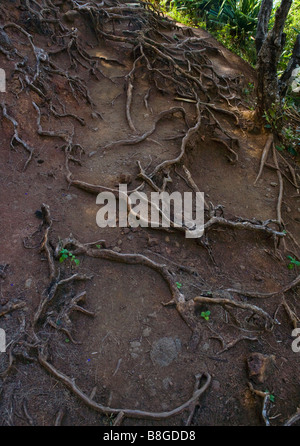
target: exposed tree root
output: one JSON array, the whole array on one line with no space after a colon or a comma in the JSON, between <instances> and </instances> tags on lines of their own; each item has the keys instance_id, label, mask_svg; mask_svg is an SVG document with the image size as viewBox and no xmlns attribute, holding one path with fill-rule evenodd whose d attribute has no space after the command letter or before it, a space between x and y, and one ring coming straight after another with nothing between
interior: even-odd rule
<instances>
[{"instance_id":1,"label":"exposed tree root","mask_svg":"<svg viewBox=\"0 0 300 446\"><path fill-rule=\"evenodd\" d=\"M294 280L283 287L279 290L271 292L265 293L253 291L244 290L232 289L227 289L228 292L235 293L243 295L247 297L260 298L267 298L286 293L287 291L291 290L296 287L299 286L300 282L300 275L298 275Z\"/></svg>"},{"instance_id":2,"label":"exposed tree root","mask_svg":"<svg viewBox=\"0 0 300 446\"><path fill-rule=\"evenodd\" d=\"M3 116L13 124L14 128L14 133L11 139L10 143L10 147L15 150L14 143L16 142L22 145L27 152L29 153L29 155L25 164L23 168L23 171L25 171L28 165L31 160L33 155L34 149L29 146L19 135L18 130L18 122L12 117L8 114L6 105L2 102L0 105L2 109Z\"/></svg>"},{"instance_id":3,"label":"exposed tree root","mask_svg":"<svg viewBox=\"0 0 300 446\"><path fill-rule=\"evenodd\" d=\"M60 241L55 250L55 255L57 256L60 250L66 247L75 248L74 255L80 255L84 254L91 257L114 261L135 265L137 264L146 266L158 272L165 279L169 286L172 297L175 302L181 302L185 299L177 287L173 277L166 266L166 265L157 263L145 256L140 254L126 254L118 253L108 249L100 249L91 247L91 243L87 245L81 243L70 235L70 237Z\"/></svg>"},{"instance_id":4,"label":"exposed tree root","mask_svg":"<svg viewBox=\"0 0 300 446\"><path fill-rule=\"evenodd\" d=\"M270 134L267 139L266 143L263 150L261 158L259 171L254 183L255 185L261 176L263 171L263 168L268 157L269 152L271 147L273 143L273 134Z\"/></svg>"},{"instance_id":5,"label":"exposed tree root","mask_svg":"<svg viewBox=\"0 0 300 446\"><path fill-rule=\"evenodd\" d=\"M284 424L284 426L290 426L297 422L300 418L300 410L298 409L296 413L289 418Z\"/></svg>"},{"instance_id":6,"label":"exposed tree root","mask_svg":"<svg viewBox=\"0 0 300 446\"><path fill-rule=\"evenodd\" d=\"M150 139L163 120L178 117L184 121L187 129L179 135L166 136L165 141L180 138L179 153L172 158L161 161L149 171L149 167L143 167L141 161L137 161L137 178L143 182L134 191L139 191L148 186L154 191L161 192L171 188L173 171L182 168L185 175L179 175L194 192L200 191L185 163L188 147L204 125L211 128L210 139L222 145L227 150L230 163L238 163L239 140L226 129L220 116L239 126L239 117L234 106L240 99L239 78L231 79L217 73L208 55L220 52L204 39L185 34L184 30L165 18L148 2L122 4L108 0L89 2L71 0L66 2L94 33L98 40L109 48L111 43L131 48L132 68L123 78L126 97L124 115L133 137L111 141L88 155L123 146L134 146ZM193 276L196 271L165 258L166 263L158 263L142 254L121 254L106 248L104 240L83 244L71 236L59 241L54 248L49 239L53 224L48 205L43 204L41 210L42 224L37 232L43 232L43 238L38 247L46 256L49 268L49 285L42 295L30 325L25 329L25 317L18 333L10 344L7 369L0 375L4 380L10 372L17 357L38 362L48 373L71 391L83 404L101 414L115 415L114 426L120 425L125 417L155 420L163 420L189 410L186 425L190 425L201 395L208 389L211 379L210 374L197 375L192 396L184 403L169 411L155 412L125 408L113 408L94 401L95 391L89 396L77 386L74 379L61 372L50 362L48 348L51 335L43 331L46 326L51 333L55 330L64 332L73 343L78 343L71 330L71 315L74 310L92 318L95 314L82 306L87 292L73 292L74 282L90 280L93 276L74 272L68 276L57 264L62 248L70 248L74 254L150 268L160 274L170 288L171 300L163 305L173 305L192 332L190 348L196 349L203 329L195 315L195 303L220 305L228 311L232 308L249 312L260 317L266 330L272 330L278 320L256 305L218 296L211 298L202 295L188 301L178 288L169 264ZM56 89L52 90L53 80L58 79L64 83L71 100L87 108L101 118L90 94L87 82L80 77L80 69L99 81L98 76L108 78L101 70L101 62L123 65L118 60L93 57L85 51L82 39L75 27L69 29L65 24L62 3L56 5L50 0L25 0L22 7L29 14L31 26L49 39L49 49L45 50L36 46L34 34L27 31L27 26L7 21L0 29L0 51L14 67L12 73L21 86L13 93L17 98L23 93L27 94L36 114L36 131L40 138L57 138L63 141L67 184L95 194L107 190L118 196L119 190L74 179L70 167L70 162L81 165L84 150L76 141L74 121L82 126L86 125L85 119L69 111ZM279 186L275 220L225 219L222 206L205 203L204 232L208 232L215 227L225 227L235 231L244 229L282 241L286 250L286 232L282 216L283 176L299 191L296 171L274 148L273 135L269 135L263 150L258 174L254 184L260 179L265 166L276 170ZM148 131L140 135L133 114L135 88L140 72L152 84L143 97L145 109L153 115L153 110L149 102L153 89L193 108L194 114L191 122L184 107L172 107L153 116L153 123ZM10 116L11 104L0 103L3 117L14 127L9 147L14 150L16 144L20 144L28 154L23 170L27 169L35 151L19 134L19 118ZM267 298L282 294L300 285L300 275L277 292L263 293L230 289L226 291L250 297ZM250 383L250 391L264 398L262 414L265 423L269 426L270 393L254 390ZM222 348L218 354L228 350L242 340L257 341L257 337L242 335L230 342L226 342L218 335ZM0 317L12 311L24 308L26 302L14 301L0 309ZM27 408L27 401L23 398L22 417L29 425L36 425ZM56 124L58 119L68 120L69 129L51 130L51 118ZM283 298L282 304L296 328L299 319ZM206 248L213 263L214 261L207 235L197 241ZM187 231L185 225L176 225L169 218L170 228L157 229ZM61 425L65 412L62 408L56 415L55 426ZM289 170L288 177L280 168L279 158ZM266 162L272 147L274 167ZM134 213L127 194L126 198L128 214ZM300 418L297 412L285 425L292 424ZM59 61L62 54L66 55L68 69ZM49 117L48 131L44 127L44 117ZM0 6L0 18L7 16L4 9ZM128 25L126 30L115 25L120 23ZM172 31L175 37L168 35L163 30ZM226 108L217 104L226 101ZM25 248L36 248L28 245L24 242ZM202 377L206 382L200 387ZM29 52L24 50L29 44ZM3 278L4 270L0 274Z\"/></svg>"},{"instance_id":7,"label":"exposed tree root","mask_svg":"<svg viewBox=\"0 0 300 446\"><path fill-rule=\"evenodd\" d=\"M227 298L215 297L211 298L202 296L198 296L194 298L195 304L203 303L216 305L214 304L220 305L226 308L227 306L232 307L248 310L253 314L257 314L265 320L264 329L271 330L277 322L270 315L260 308L254 305L243 302L236 301L232 299Z\"/></svg>"},{"instance_id":8,"label":"exposed tree root","mask_svg":"<svg viewBox=\"0 0 300 446\"><path fill-rule=\"evenodd\" d=\"M94 401L88 396L76 385L75 380L70 378L58 370L51 364L47 361L47 357L44 352L40 351L38 357L40 364L53 376L59 381L61 382L79 398L81 402L97 412L105 414L114 414L118 416L120 412L123 413L122 417L137 418L157 420L166 419L179 414L200 398L201 395L206 391L210 384L211 378L209 374L205 372L202 376L206 379L206 381L201 388L195 391L190 399L181 405L172 410L163 412L152 412L122 408L114 408L108 407ZM198 380L198 374L195 379Z\"/></svg>"},{"instance_id":9,"label":"exposed tree root","mask_svg":"<svg viewBox=\"0 0 300 446\"><path fill-rule=\"evenodd\" d=\"M0 317L4 316L4 315L14 311L25 307L26 305L26 303L22 301L19 301L15 302L11 302L2 307L0 307Z\"/></svg>"},{"instance_id":10,"label":"exposed tree root","mask_svg":"<svg viewBox=\"0 0 300 446\"><path fill-rule=\"evenodd\" d=\"M268 392L264 392L254 389L253 385L249 382L248 385L250 389L250 391L259 396L262 398L263 398L262 411L262 417L266 426L270 426L269 414L268 413L270 409L270 407L272 403L270 399L270 393Z\"/></svg>"}]
</instances>

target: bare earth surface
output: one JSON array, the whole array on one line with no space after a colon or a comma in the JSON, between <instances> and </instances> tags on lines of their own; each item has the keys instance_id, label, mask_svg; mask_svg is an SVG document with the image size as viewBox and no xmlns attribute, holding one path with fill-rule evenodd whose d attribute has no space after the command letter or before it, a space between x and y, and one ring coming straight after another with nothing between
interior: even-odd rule
<instances>
[{"instance_id":1,"label":"bare earth surface","mask_svg":"<svg viewBox=\"0 0 300 446\"><path fill-rule=\"evenodd\" d=\"M298 325L299 287L279 293L296 278L300 268L288 269L287 255L299 256L300 202L288 165L278 155L284 186L281 210L285 228L293 237L280 242L268 233L217 225L205 232L205 244L186 238L183 232L147 228L98 228L96 195L81 188L79 182L116 189L119 183L127 183L131 191L142 183L137 162L149 173L163 161L177 158L182 138L195 123L196 115L195 101L174 100L180 96L168 78L159 83L154 71L150 73L145 60L138 61L132 79L133 92L130 113L136 132L131 129L126 114L128 76L139 53L127 42L96 38L87 14L78 12L72 17L64 16L73 2L53 2L64 28L59 35L78 29L77 41L86 53L79 54L75 44L68 50L57 52L68 44L70 38L54 39L45 29L53 24L40 22L16 0L1 4L0 26L14 22L32 36L35 48L44 49L55 66L83 80L81 84L74 82L72 93L70 78L46 70L48 62L41 62L41 79L34 80L35 57L28 36L13 26L4 28L14 47L28 60L16 71L16 63L23 60L16 54L7 55L0 51L0 65L7 72L7 93L1 93L0 152L1 209L0 220L1 247L0 260L0 327L6 331L7 351L0 354L0 415L2 425L28 425L111 426L122 408L125 414L121 425L216 426L258 426L267 424L262 415L264 396L271 394L267 412L267 422L275 426L284 424L299 408L299 354L292 351L292 330ZM206 86L212 88L211 105L235 112L238 117L238 126L232 115L213 111L221 126L231 138L239 139L239 146L232 144L237 160L225 145L211 138L222 137L215 130L213 115L204 114L199 129L189 138L183 159L154 179L161 188L163 178L172 177L165 191L196 191L188 180L183 165L209 204L223 205L224 217L232 222L236 218L259 221L275 219L280 183L276 170L266 167L254 186L268 134L250 129L245 116L254 99L243 94L243 88L255 81L255 73L247 64L224 48L204 31L196 29L193 34L212 48L206 50L218 78L239 86L232 94L241 97L230 103L214 92L210 68L201 79ZM260 314L245 309L207 303L193 303L196 296L233 299L238 303L256 305L271 317L271 329ZM93 243L85 254L72 244L66 246L81 261L77 267L70 259L60 263L55 249L59 241L71 235L82 244ZM152 135L142 143L105 147L112 142L142 135L152 127L159 112L181 106L186 112L186 123L180 110L159 121ZM139 20L110 20L102 17L108 32L121 36L139 28ZM187 402L195 393L195 376L201 374L200 389L210 379L208 386L201 396L182 410L165 417L129 414L133 411L165 414ZM169 283L160 272L144 264L129 264L120 254L141 254L167 269L171 278ZM253 352L267 356L267 370L260 381L251 374L248 364ZM165 27L160 32L175 44L186 38L181 28ZM15 126L5 113L18 123L17 134L34 151L24 170L30 152L15 139L10 145ZM174 282L179 284L186 305L162 305L174 299ZM77 305L90 313L66 309L79 294L86 298ZM41 213L43 203L49 207L51 225ZM55 284L74 275L84 280L65 280L52 295ZM58 132L73 134L71 147ZM101 250L114 253L111 258L96 258ZM90 60L97 61L99 71L91 69ZM210 310L209 321L201 317L201 312ZM49 111L51 104L60 115L73 114L59 117ZM68 171L79 184L67 182ZM255 297L255 293L272 293L270 297ZM253 296L228 290L253 291ZM154 191L146 181L143 192ZM38 109L42 113L39 133ZM163 73L172 76L166 64ZM220 90L228 99L230 90Z\"/></svg>"}]
</instances>

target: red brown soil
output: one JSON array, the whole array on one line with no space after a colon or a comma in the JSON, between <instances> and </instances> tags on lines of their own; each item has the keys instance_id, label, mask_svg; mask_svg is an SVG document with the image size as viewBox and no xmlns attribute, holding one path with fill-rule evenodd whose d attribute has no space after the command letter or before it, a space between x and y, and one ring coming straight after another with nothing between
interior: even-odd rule
<instances>
[{"instance_id":1,"label":"red brown soil","mask_svg":"<svg viewBox=\"0 0 300 446\"><path fill-rule=\"evenodd\" d=\"M268 390L276 397L270 412L272 426L281 425L299 408L299 354L291 351L293 323L281 304L282 294L266 299L242 298L247 302L260 306L272 316L276 313L279 324L270 332L256 332L256 341L244 340L219 355L222 346L215 332L228 344L241 334L220 306L212 306L209 322L198 316L201 338L195 353L189 349L191 331L174 307L161 305L170 300L170 289L159 274L144 266L133 266L81 256L79 269L81 273L93 274L92 280L64 289L63 293L87 291L85 307L96 313L94 318L73 312L71 334L80 344L70 343L64 333L45 326L45 336L50 334L50 360L55 367L75 380L88 396L96 387L95 400L112 407L159 411L170 410L188 400L193 392L195 374L207 372L212 376L211 385L200 399L191 426L254 426L265 425L261 415L262 398L250 392L247 359L253 351L275 356L275 368L265 382L254 387L263 391ZM53 244L71 234L83 243L104 239L108 248L118 247L122 253L142 253L158 262L172 261L196 270L197 277L174 268L182 292L188 300L206 291L233 288L269 292L279 289L294 279L297 271L288 269L286 254L281 250L281 258L275 256L273 240L265 235L216 227L208 233L212 256L192 239L187 239L179 232L168 233L148 228L129 229L117 228L100 229L96 223L96 196L69 185L66 180L65 155L59 138L40 137L37 133L36 112L31 103L38 98L32 90L17 96L13 94L12 63L0 52L0 65L8 72L8 91L0 95L19 124L19 135L36 150L25 172L23 167L28 155L22 146L9 147L14 128L5 118L1 120L0 176L1 180L1 213L0 222L1 246L0 265L6 265L6 277L1 279L0 307L16 300L26 302L26 308L9 313L0 318L0 327L6 330L8 342L17 339L22 313L30 321L49 283L49 272L45 254L39 251L40 233L32 236L41 223L34 213L45 203L50 207L53 223L50 238ZM74 126L75 141L85 149L80 165L70 165L74 177L85 182L113 187L120 182L120 174L132 175L131 190L140 184L136 162L140 160L143 166L174 157L179 149L178 140L167 141L163 138L184 131L184 121L175 117L160 124L152 140L133 146L122 146L104 151L100 149L92 158L87 155L110 142L131 135L125 115L124 77L132 68L131 48L118 43L99 43L85 22L79 16L73 26L77 26L88 53L117 60L124 65L101 62L104 75L97 80L80 66L80 77L85 80L92 99L103 118L92 116L90 107L74 102L62 80L54 77L51 89L63 99L68 109L85 120L85 127L70 118L43 119L43 127L57 131ZM222 126L241 140L237 163L229 164L224 147L211 141L204 128L188 145L185 160L194 180L209 202L223 205L226 218L236 217L264 220L275 217L279 183L275 172L265 167L261 179L254 185L267 134L255 134L235 126L227 115L219 115ZM64 409L63 426L110 426L113 418L95 413L38 364L22 356L14 364L9 374L0 381L0 412L3 425L28 425L28 419L22 412L24 400L34 425L52 426L60 409ZM132 118L140 134L148 129L159 112L177 105L172 95L163 95L152 87L149 103L152 113L145 109L142 98L151 85L141 71L134 84ZM217 71L232 77L243 74L244 84L255 83L255 73L246 63L223 47L204 31L197 29L194 34L208 39L223 53L210 57ZM293 186L285 180L282 214L287 228L299 241L300 201ZM156 343L164 337L178 347L168 365L160 365L154 360ZM159 425L184 426L189 411L162 421L124 418L123 425ZM299 314L298 288L285 294L289 307ZM179 175L173 172L173 190L190 191ZM34 34L35 46L47 49L52 48L46 36ZM8 353L0 353L0 373L8 366ZM194 105L182 102L190 120L194 117ZM18 17L19 11L10 6L10 20ZM68 68L67 54L56 57ZM60 265L65 275L70 271L70 263ZM24 240L33 248L24 248Z\"/></svg>"}]
</instances>

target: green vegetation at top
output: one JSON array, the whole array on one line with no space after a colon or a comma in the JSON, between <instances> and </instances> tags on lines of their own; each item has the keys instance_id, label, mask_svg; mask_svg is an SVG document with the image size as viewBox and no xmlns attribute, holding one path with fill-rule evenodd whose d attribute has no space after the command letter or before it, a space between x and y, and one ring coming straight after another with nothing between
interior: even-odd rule
<instances>
[{"instance_id":1,"label":"green vegetation at top","mask_svg":"<svg viewBox=\"0 0 300 446\"><path fill-rule=\"evenodd\" d=\"M212 34L228 48L246 60L254 67L256 63L255 38L259 11L261 4L261 0L152 0L175 20L185 24L206 29ZM294 0L285 26L286 40L285 48L281 57L279 68L283 70L291 56L296 36L300 31L300 0ZM274 1L274 6L273 11L269 25L269 28L273 27L275 11L279 5L279 1Z\"/></svg>"},{"instance_id":2,"label":"green vegetation at top","mask_svg":"<svg viewBox=\"0 0 300 446\"><path fill-rule=\"evenodd\" d=\"M188 26L199 27L207 30L228 49L241 57L257 69L259 64L256 40L262 0L150 0L165 13L175 20ZM287 149L291 155L295 156L300 153L300 131L299 127L300 99L299 93L293 93L291 87L287 86L286 90L281 97L280 107L275 103L263 107L263 117L265 121L265 127L269 128L279 135L282 144L277 150ZM293 0L285 22L282 37L284 44L277 62L274 75L280 80L281 75L285 73L290 63L297 37L300 33L300 0ZM253 84L249 83L243 91L245 101L254 109L257 95ZM275 14L281 4L281 0L274 0L270 17L265 32L273 29L275 22ZM264 62L260 59L260 65Z\"/></svg>"}]
</instances>

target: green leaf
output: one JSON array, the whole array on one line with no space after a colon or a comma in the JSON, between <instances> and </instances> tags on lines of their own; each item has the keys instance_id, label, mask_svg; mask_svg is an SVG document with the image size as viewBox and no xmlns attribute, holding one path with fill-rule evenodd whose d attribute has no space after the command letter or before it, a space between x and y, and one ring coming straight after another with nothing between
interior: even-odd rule
<instances>
[{"instance_id":1,"label":"green leaf","mask_svg":"<svg viewBox=\"0 0 300 446\"><path fill-rule=\"evenodd\" d=\"M297 152L295 151L293 147L289 146L287 149L287 150L292 156L296 156L297 154Z\"/></svg>"},{"instance_id":2,"label":"green leaf","mask_svg":"<svg viewBox=\"0 0 300 446\"><path fill-rule=\"evenodd\" d=\"M202 316L205 320L209 320L210 311L205 311L207 312L201 312L201 318Z\"/></svg>"},{"instance_id":3,"label":"green leaf","mask_svg":"<svg viewBox=\"0 0 300 446\"><path fill-rule=\"evenodd\" d=\"M81 263L80 262L79 259L76 259L75 257L74 261L77 266Z\"/></svg>"}]
</instances>

